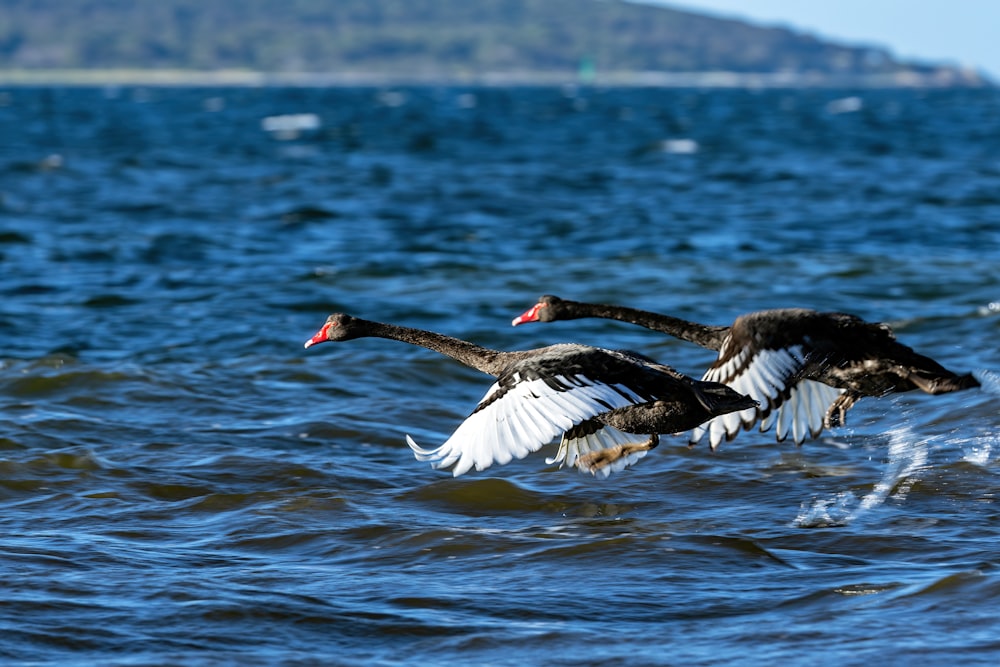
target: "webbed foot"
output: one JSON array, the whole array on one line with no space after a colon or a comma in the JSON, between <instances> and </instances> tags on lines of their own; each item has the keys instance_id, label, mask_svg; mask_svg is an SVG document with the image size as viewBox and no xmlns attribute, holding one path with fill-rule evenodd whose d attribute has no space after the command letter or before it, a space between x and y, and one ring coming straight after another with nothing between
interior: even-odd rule
<instances>
[{"instance_id":1,"label":"webbed foot","mask_svg":"<svg viewBox=\"0 0 1000 667\"><path fill-rule=\"evenodd\" d=\"M855 392L847 391L836 398L829 408L824 418L824 427L828 429L846 425L846 413L857 401L861 396Z\"/></svg>"},{"instance_id":2,"label":"webbed foot","mask_svg":"<svg viewBox=\"0 0 1000 667\"><path fill-rule=\"evenodd\" d=\"M619 445L586 454L578 458L576 464L579 469L594 473L614 463L635 453L652 450L659 445L659 434L652 434L645 443L632 443Z\"/></svg>"}]
</instances>

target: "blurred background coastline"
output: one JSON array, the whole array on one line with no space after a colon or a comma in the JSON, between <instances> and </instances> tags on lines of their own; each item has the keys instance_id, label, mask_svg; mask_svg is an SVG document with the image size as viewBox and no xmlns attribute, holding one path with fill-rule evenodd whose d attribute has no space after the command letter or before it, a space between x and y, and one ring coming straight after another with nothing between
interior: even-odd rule
<instances>
[{"instance_id":1,"label":"blurred background coastline","mask_svg":"<svg viewBox=\"0 0 1000 667\"><path fill-rule=\"evenodd\" d=\"M410 2L405 0L309 0L292 4L275 0L221 0L207 4L186 0L128 3L99 0L75 2L4 0L0 4L0 85L373 85L546 85L574 83L617 86L716 87L977 87L991 85L989 77L975 68L897 58L885 46L844 44L794 30L639 2L580 0L443 0Z\"/></svg>"}]
</instances>

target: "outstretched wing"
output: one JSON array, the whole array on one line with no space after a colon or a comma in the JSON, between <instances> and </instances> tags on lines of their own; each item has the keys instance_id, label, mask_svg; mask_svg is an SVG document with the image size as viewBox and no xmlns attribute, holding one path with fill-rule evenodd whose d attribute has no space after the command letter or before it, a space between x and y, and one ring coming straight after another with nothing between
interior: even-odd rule
<instances>
[{"instance_id":1,"label":"outstretched wing","mask_svg":"<svg viewBox=\"0 0 1000 667\"><path fill-rule=\"evenodd\" d=\"M742 429L751 427L760 420L762 432L776 422L778 439L783 440L790 431L796 443L801 443L808 434L817 435L822 429L823 418L828 407L843 391L814 381L802 379L802 374L806 367L809 348L804 343L775 348L757 348L751 338L730 337L722 346L719 357L706 372L703 379L720 382L758 401L760 406L715 417L692 431L688 442L695 445L708 432L711 449L716 449L723 440L731 440Z\"/></svg>"},{"instance_id":2,"label":"outstretched wing","mask_svg":"<svg viewBox=\"0 0 1000 667\"><path fill-rule=\"evenodd\" d=\"M573 348L573 354L557 345L553 352L523 360L500 375L473 412L442 445L433 449L422 448L407 435L407 441L418 460L430 462L435 469L452 468L453 475L458 476L472 469L482 470L495 463L504 464L538 450L556 437L584 421L611 410L644 403L656 398L650 390L651 380L660 374L637 366L635 362L596 348Z\"/></svg>"}]
</instances>

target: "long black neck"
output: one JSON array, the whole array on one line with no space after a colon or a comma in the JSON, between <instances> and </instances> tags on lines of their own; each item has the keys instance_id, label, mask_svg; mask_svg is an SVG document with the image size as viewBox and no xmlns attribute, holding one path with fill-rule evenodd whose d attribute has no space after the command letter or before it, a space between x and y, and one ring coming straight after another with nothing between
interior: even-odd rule
<instances>
[{"instance_id":1,"label":"long black neck","mask_svg":"<svg viewBox=\"0 0 1000 667\"><path fill-rule=\"evenodd\" d=\"M563 305L565 314L561 319L594 318L611 319L631 323L675 337L714 350L720 349L723 341L729 332L730 327L705 325L658 313L622 306L565 301Z\"/></svg>"},{"instance_id":2,"label":"long black neck","mask_svg":"<svg viewBox=\"0 0 1000 667\"><path fill-rule=\"evenodd\" d=\"M376 322L367 322L365 328L365 336L384 338L394 340L426 348L450 357L470 367L485 373L496 376L516 353L499 351L487 348L456 338L425 330Z\"/></svg>"}]
</instances>

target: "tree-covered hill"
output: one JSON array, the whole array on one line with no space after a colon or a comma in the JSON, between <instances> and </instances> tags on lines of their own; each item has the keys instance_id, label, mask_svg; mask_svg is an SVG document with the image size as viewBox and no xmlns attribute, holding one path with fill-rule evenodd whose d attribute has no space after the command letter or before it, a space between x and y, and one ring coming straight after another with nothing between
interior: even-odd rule
<instances>
[{"instance_id":1,"label":"tree-covered hill","mask_svg":"<svg viewBox=\"0 0 1000 667\"><path fill-rule=\"evenodd\" d=\"M956 70L896 61L886 50L828 43L806 34L621 0L210 0L0 0L0 68L11 70L54 69L93 69L250 70L264 72L362 73L406 79L475 79L492 74L525 75L580 73L584 76L693 72L767 73L800 77L949 77L959 83L966 75Z\"/></svg>"}]
</instances>

